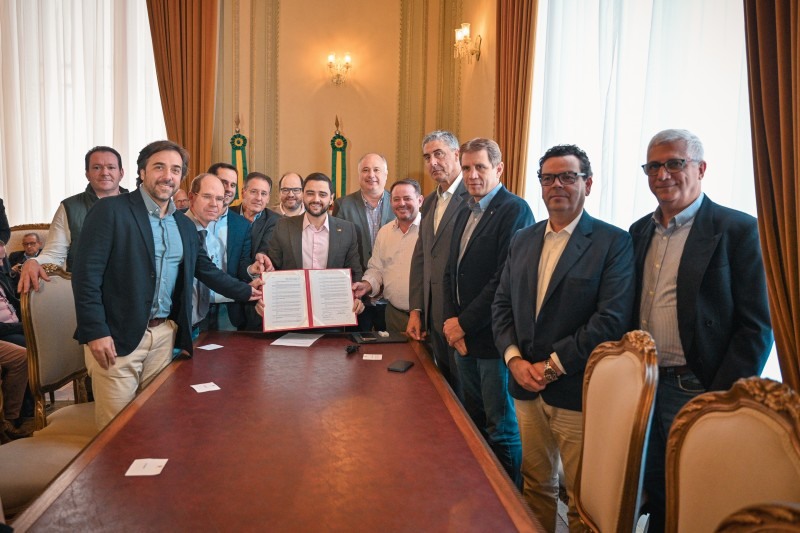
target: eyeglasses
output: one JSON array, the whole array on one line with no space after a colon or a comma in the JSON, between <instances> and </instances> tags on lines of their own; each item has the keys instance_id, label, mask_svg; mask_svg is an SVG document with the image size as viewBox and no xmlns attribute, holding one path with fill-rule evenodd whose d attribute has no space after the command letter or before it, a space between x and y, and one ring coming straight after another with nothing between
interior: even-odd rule
<instances>
[{"instance_id":1,"label":"eyeglasses","mask_svg":"<svg viewBox=\"0 0 800 533\"><path fill-rule=\"evenodd\" d=\"M641 166L645 174L649 176L657 176L662 166L670 173L676 173L682 171L688 163L695 160L690 159L669 159L663 163L660 163L656 161L652 161L642 165Z\"/></svg>"},{"instance_id":2,"label":"eyeglasses","mask_svg":"<svg viewBox=\"0 0 800 533\"><path fill-rule=\"evenodd\" d=\"M33 246L38 245L38 241L34 241L30 242L22 242L23 246Z\"/></svg>"},{"instance_id":3,"label":"eyeglasses","mask_svg":"<svg viewBox=\"0 0 800 533\"><path fill-rule=\"evenodd\" d=\"M287 194L292 193L296 195L300 194L302 192L302 188L280 188L281 195L282 194Z\"/></svg>"},{"instance_id":4,"label":"eyeglasses","mask_svg":"<svg viewBox=\"0 0 800 533\"><path fill-rule=\"evenodd\" d=\"M580 178L587 177L586 173L565 172L556 174L543 174L538 172L540 184L544 186L551 186L557 178L562 185L570 185L575 183Z\"/></svg>"}]
</instances>

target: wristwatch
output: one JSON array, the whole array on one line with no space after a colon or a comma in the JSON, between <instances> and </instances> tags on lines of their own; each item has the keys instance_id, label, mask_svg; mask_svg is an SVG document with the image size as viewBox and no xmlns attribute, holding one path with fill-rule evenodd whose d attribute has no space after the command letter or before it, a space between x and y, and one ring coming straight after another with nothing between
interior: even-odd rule
<instances>
[{"instance_id":1,"label":"wristwatch","mask_svg":"<svg viewBox=\"0 0 800 533\"><path fill-rule=\"evenodd\" d=\"M557 380L559 377L555 369L551 365L549 357L545 362L544 367L544 378L546 383L551 383Z\"/></svg>"}]
</instances>

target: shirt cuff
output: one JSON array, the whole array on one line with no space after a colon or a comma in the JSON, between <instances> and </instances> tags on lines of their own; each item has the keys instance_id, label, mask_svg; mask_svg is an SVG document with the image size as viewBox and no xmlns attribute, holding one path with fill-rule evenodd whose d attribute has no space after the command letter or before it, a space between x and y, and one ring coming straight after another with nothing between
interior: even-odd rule
<instances>
[{"instance_id":1,"label":"shirt cuff","mask_svg":"<svg viewBox=\"0 0 800 533\"><path fill-rule=\"evenodd\" d=\"M517 346L512 344L507 347L504 354L504 359L507 365L513 357L518 357L522 358L521 352Z\"/></svg>"},{"instance_id":2,"label":"shirt cuff","mask_svg":"<svg viewBox=\"0 0 800 533\"><path fill-rule=\"evenodd\" d=\"M550 358L552 362L558 369L562 374L566 375L564 368L555 352L550 353Z\"/></svg>"}]
</instances>

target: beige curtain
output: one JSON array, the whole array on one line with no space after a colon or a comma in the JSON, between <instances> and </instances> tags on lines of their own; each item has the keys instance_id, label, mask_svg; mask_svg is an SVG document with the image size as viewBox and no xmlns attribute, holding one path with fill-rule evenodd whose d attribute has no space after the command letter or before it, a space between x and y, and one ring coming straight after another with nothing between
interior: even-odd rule
<instances>
[{"instance_id":1,"label":"beige curtain","mask_svg":"<svg viewBox=\"0 0 800 533\"><path fill-rule=\"evenodd\" d=\"M508 189L519 196L524 196L525 190L529 124L532 91L533 60L535 45L536 19L539 0L498 0L497 14L498 62L496 88L498 106L495 127L498 142L503 152L505 167L505 184Z\"/></svg>"},{"instance_id":2,"label":"beige curtain","mask_svg":"<svg viewBox=\"0 0 800 533\"><path fill-rule=\"evenodd\" d=\"M800 196L797 185L797 177L800 172L800 57L798 38L800 12L796 0L744 0L751 113L752 139L759 228L766 271L772 321L783 380L795 390L800 390L800 277L798 247Z\"/></svg>"},{"instance_id":3,"label":"beige curtain","mask_svg":"<svg viewBox=\"0 0 800 533\"><path fill-rule=\"evenodd\" d=\"M190 153L190 176L203 172L210 166L215 99L219 10L219 0L147 0L147 4L157 73L168 138L184 146Z\"/></svg>"}]
</instances>

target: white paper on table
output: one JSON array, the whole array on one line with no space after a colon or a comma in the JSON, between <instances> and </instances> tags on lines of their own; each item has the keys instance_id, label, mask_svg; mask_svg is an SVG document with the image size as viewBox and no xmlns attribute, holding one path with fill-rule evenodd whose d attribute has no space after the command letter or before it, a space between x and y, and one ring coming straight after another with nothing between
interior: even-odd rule
<instances>
[{"instance_id":1,"label":"white paper on table","mask_svg":"<svg viewBox=\"0 0 800 533\"><path fill-rule=\"evenodd\" d=\"M198 346L197 349L207 350L209 351L211 350L215 350L223 347L222 345L216 344L206 344L208 345Z\"/></svg>"},{"instance_id":2,"label":"white paper on table","mask_svg":"<svg viewBox=\"0 0 800 533\"><path fill-rule=\"evenodd\" d=\"M309 321L307 303L306 276L304 270L287 270L285 271L275 271L262 274L263 285L262 290L262 296L265 306L263 321L263 330L283 330L309 327Z\"/></svg>"},{"instance_id":3,"label":"white paper on table","mask_svg":"<svg viewBox=\"0 0 800 533\"><path fill-rule=\"evenodd\" d=\"M125 476L150 476L159 475L169 459L158 459L148 458L146 459L140 459L134 460L125 474Z\"/></svg>"},{"instance_id":4,"label":"white paper on table","mask_svg":"<svg viewBox=\"0 0 800 533\"><path fill-rule=\"evenodd\" d=\"M349 269L326 269L324 270L308 270L309 284L312 288L310 296L314 327L336 326L343 325L354 325L358 322L353 309L354 298L353 300L351 273Z\"/></svg>"},{"instance_id":5,"label":"white paper on table","mask_svg":"<svg viewBox=\"0 0 800 533\"><path fill-rule=\"evenodd\" d=\"M382 354L369 354L365 353L363 356L364 361L365 360L382 360Z\"/></svg>"},{"instance_id":6,"label":"white paper on table","mask_svg":"<svg viewBox=\"0 0 800 533\"><path fill-rule=\"evenodd\" d=\"M323 336L322 334L287 333L270 344L277 346L310 347L317 340Z\"/></svg>"},{"instance_id":7,"label":"white paper on table","mask_svg":"<svg viewBox=\"0 0 800 533\"><path fill-rule=\"evenodd\" d=\"M221 390L219 386L212 382L197 384L191 386L196 392L200 393L212 391Z\"/></svg>"}]
</instances>

